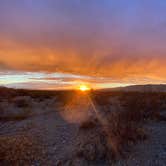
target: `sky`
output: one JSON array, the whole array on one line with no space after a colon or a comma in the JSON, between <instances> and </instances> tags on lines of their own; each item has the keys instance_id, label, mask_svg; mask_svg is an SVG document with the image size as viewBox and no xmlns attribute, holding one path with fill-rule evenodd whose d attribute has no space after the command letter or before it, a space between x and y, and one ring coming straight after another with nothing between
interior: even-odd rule
<instances>
[{"instance_id":1,"label":"sky","mask_svg":"<svg viewBox=\"0 0 166 166\"><path fill-rule=\"evenodd\" d=\"M166 0L160 0L69 0L0 0L0 86L4 86L18 88L43 89L53 89L72 88L79 84L85 83L95 88L105 88L141 84L166 84Z\"/></svg>"}]
</instances>

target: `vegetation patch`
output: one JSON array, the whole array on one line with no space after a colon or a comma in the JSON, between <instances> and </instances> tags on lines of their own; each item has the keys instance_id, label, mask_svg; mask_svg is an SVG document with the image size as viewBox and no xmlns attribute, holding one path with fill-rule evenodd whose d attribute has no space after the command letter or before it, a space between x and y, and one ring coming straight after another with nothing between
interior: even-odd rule
<instances>
[{"instance_id":1,"label":"vegetation patch","mask_svg":"<svg viewBox=\"0 0 166 166\"><path fill-rule=\"evenodd\" d=\"M11 136L1 136L0 139L0 163L3 165L24 165L24 164L28 165L36 163L40 163L42 160L43 156L41 147L37 144L37 141L33 138L27 135L17 135L13 136L13 135Z\"/></svg>"}]
</instances>

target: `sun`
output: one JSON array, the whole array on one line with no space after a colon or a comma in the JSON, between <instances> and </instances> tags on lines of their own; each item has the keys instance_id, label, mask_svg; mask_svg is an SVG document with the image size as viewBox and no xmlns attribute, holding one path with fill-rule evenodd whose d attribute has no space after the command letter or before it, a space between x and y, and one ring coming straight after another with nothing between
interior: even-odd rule
<instances>
[{"instance_id":1,"label":"sun","mask_svg":"<svg viewBox=\"0 0 166 166\"><path fill-rule=\"evenodd\" d=\"M89 86L85 85L80 85L79 88L80 91L89 91L91 88Z\"/></svg>"}]
</instances>

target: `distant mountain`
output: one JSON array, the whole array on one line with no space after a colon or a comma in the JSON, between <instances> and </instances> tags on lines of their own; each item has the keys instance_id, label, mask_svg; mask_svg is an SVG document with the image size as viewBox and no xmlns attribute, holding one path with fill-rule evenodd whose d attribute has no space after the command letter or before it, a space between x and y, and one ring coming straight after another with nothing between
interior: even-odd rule
<instances>
[{"instance_id":1,"label":"distant mountain","mask_svg":"<svg viewBox=\"0 0 166 166\"><path fill-rule=\"evenodd\" d=\"M166 92L166 84L157 85L153 85L149 84L150 85L135 85L124 87L112 88L111 90L115 91L119 91L119 90L121 91L134 92L134 91L139 92Z\"/></svg>"},{"instance_id":2,"label":"distant mountain","mask_svg":"<svg viewBox=\"0 0 166 166\"><path fill-rule=\"evenodd\" d=\"M166 92L166 84L155 84L157 85L152 84L149 84L145 85L135 85L123 87L111 88L105 89L101 89L101 91L117 91L132 92ZM18 92L20 92L20 90L23 91L20 89L8 88L0 86L0 95L2 98L4 94L14 94ZM48 91L48 90L35 90L38 91ZM32 91L30 90L25 90L27 89L23 90L24 91ZM49 90L49 92L50 91L52 90Z\"/></svg>"}]
</instances>

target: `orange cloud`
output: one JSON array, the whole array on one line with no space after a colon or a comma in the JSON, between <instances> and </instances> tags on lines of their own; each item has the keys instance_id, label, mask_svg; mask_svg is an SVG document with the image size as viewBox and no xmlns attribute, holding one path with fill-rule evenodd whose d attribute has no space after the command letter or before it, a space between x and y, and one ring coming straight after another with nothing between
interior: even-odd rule
<instances>
[{"instance_id":1,"label":"orange cloud","mask_svg":"<svg viewBox=\"0 0 166 166\"><path fill-rule=\"evenodd\" d=\"M119 52L113 47L99 43L94 43L94 46L92 45L88 47L88 42L86 46L80 46L75 49L75 45L70 47L65 44L60 47L53 47L40 43L36 45L32 43L29 45L25 42L20 42L14 39L8 39L2 36L0 43L0 70L15 70L20 71L43 72L48 72L52 73L54 72L71 73L81 75L86 75L100 77L108 77L117 80L121 83L125 82L128 83L140 84L145 83L166 83L166 57L162 56L153 55L149 55L140 54L136 51L134 55L127 54L129 50L123 52Z\"/></svg>"}]
</instances>

